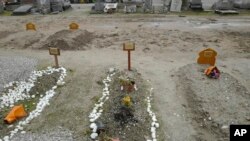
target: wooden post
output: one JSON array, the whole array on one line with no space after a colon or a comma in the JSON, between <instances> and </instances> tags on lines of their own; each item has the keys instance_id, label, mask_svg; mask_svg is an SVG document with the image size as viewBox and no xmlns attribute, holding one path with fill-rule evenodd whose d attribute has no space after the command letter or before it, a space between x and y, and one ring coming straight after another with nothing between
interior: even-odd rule
<instances>
[{"instance_id":1,"label":"wooden post","mask_svg":"<svg viewBox=\"0 0 250 141\"><path fill-rule=\"evenodd\" d=\"M58 58L57 55L54 55L55 59L55 62L56 68L59 68Z\"/></svg>"},{"instance_id":2,"label":"wooden post","mask_svg":"<svg viewBox=\"0 0 250 141\"><path fill-rule=\"evenodd\" d=\"M135 49L135 44L133 43L124 43L123 45L123 49L124 51L128 51L128 70L131 71L131 51L134 51Z\"/></svg>"},{"instance_id":3,"label":"wooden post","mask_svg":"<svg viewBox=\"0 0 250 141\"><path fill-rule=\"evenodd\" d=\"M131 71L131 57L130 53L131 53L129 49L128 52L128 70Z\"/></svg>"},{"instance_id":4,"label":"wooden post","mask_svg":"<svg viewBox=\"0 0 250 141\"><path fill-rule=\"evenodd\" d=\"M49 51L50 55L54 55L55 61L55 67L58 68L59 68L58 56L60 56L60 49L58 48L49 48Z\"/></svg>"}]
</instances>

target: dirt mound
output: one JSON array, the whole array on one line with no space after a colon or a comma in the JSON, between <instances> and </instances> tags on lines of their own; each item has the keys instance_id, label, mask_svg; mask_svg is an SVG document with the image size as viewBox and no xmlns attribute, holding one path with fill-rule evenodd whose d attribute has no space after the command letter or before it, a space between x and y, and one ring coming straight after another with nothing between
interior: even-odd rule
<instances>
[{"instance_id":1,"label":"dirt mound","mask_svg":"<svg viewBox=\"0 0 250 141\"><path fill-rule=\"evenodd\" d=\"M78 30L74 31L68 30L61 30L50 36L49 36L39 49L47 49L50 47L56 47L65 50L85 50L91 48L87 45L92 42L92 40L96 38L96 37L93 33L89 32L86 30Z\"/></svg>"},{"instance_id":2,"label":"dirt mound","mask_svg":"<svg viewBox=\"0 0 250 141\"><path fill-rule=\"evenodd\" d=\"M195 64L191 64L183 67L176 73L177 77L177 95L181 95L186 99L186 103L182 105L185 109L187 114L187 118L193 125L197 133L194 137L198 140L212 140L225 141L229 140L229 128L230 124L249 124L250 110L249 112L250 104L250 100L249 102L250 95L246 88L236 79L229 74L222 72L220 79L209 79L202 73L207 66Z\"/></svg>"},{"instance_id":3,"label":"dirt mound","mask_svg":"<svg viewBox=\"0 0 250 141\"><path fill-rule=\"evenodd\" d=\"M124 141L141 141L146 140L144 137L150 135L150 125L151 127L150 117L147 112L147 105L145 101L147 94L149 94L146 83L142 79L140 75L136 72L130 72L131 80L133 79L139 90L132 90L132 92L124 91L121 90L121 78L126 78L129 76L125 72L121 72L114 75L114 80L111 84L111 88L109 100L104 104L104 111L102 115L99 120L105 124L106 128L105 132L100 137L118 137ZM124 106L122 102L123 98L127 96L131 97L132 102L131 106ZM126 90L125 88L124 86L124 90Z\"/></svg>"},{"instance_id":4,"label":"dirt mound","mask_svg":"<svg viewBox=\"0 0 250 141\"><path fill-rule=\"evenodd\" d=\"M50 90L54 85L56 85L58 79L60 75L58 72L54 72L53 74L47 75L47 74L37 78L37 80L34 84L34 87L32 87L28 94L31 95L29 96L35 95L35 97L30 99L22 100L21 100L14 104L16 105L23 104L27 113L29 113L35 109L37 104L39 101L40 97L41 97L44 95L46 91ZM13 123L14 126L10 127L8 127L9 125L4 123L4 120L1 120L0 123L0 139L3 138L4 135L6 135L15 128L15 126L18 123ZM4 118L10 110L11 109L7 107L2 109L1 110L0 118L3 119L5 119ZM8 90L3 90L6 91Z\"/></svg>"}]
</instances>

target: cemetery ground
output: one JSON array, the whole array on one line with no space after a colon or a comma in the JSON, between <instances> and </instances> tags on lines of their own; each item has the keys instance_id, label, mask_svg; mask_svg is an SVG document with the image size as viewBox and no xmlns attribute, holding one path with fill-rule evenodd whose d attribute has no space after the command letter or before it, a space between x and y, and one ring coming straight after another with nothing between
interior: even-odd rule
<instances>
[{"instance_id":1,"label":"cemetery ground","mask_svg":"<svg viewBox=\"0 0 250 141\"><path fill-rule=\"evenodd\" d=\"M141 91L141 98L145 99L145 94L153 87L153 93L152 108L161 127L157 129L157 136L159 141L175 141L214 140L229 141L229 124L250 124L249 100L250 78L249 70L250 66L250 18L237 16L191 16L181 17L174 15L146 15L142 14L116 15L96 15L64 14L60 15L34 16L14 17L0 17L0 56L5 58L24 57L28 60L36 60L35 68L41 70L54 64L54 58L48 54L48 47L57 47L62 49L59 57L59 64L67 69L67 74L64 85L56 89L56 94L38 117L34 118L30 123L24 126L25 134L17 133L12 140L64 140L89 141L91 135L89 116L95 104L101 96L104 86L102 82L110 68L116 68L120 72L126 72L127 66L127 52L122 51L122 43L129 41L135 41L136 49L132 53L132 69L140 73L137 86ZM207 66L196 64L198 52L206 48L214 48L218 53L216 64L222 73L218 80L206 78L203 72ZM15 76L14 65L3 65L9 69L0 70L0 74L7 70L12 81L19 79L19 75ZM36 24L37 31L26 31L25 25L28 21ZM68 25L72 22L79 23L80 29L76 31L68 31ZM150 138L150 129L140 133L140 137ZM23 61L22 65L27 69L30 64ZM0 121L0 133L3 133L4 127ZM22 70L21 74L35 69L31 66L30 70ZM118 137L123 140L122 136L114 133L113 138ZM110 115L103 114L100 119L104 119ZM119 94L111 90L110 95ZM103 105L110 106L111 100ZM147 109L146 105L139 107ZM144 86L144 82L150 85ZM140 95L136 98L140 100Z\"/></svg>"}]
</instances>

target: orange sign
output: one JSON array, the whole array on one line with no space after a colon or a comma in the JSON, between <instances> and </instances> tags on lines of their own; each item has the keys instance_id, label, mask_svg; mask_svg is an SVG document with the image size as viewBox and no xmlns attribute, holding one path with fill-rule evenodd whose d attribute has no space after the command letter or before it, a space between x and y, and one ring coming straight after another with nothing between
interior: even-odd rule
<instances>
[{"instance_id":1,"label":"orange sign","mask_svg":"<svg viewBox=\"0 0 250 141\"><path fill-rule=\"evenodd\" d=\"M27 114L22 104L18 106L14 106L12 109L5 118L4 121L9 124L10 124L17 120L18 119L22 118L26 116L27 116Z\"/></svg>"},{"instance_id":2,"label":"orange sign","mask_svg":"<svg viewBox=\"0 0 250 141\"><path fill-rule=\"evenodd\" d=\"M198 64L209 64L213 66L215 65L217 53L216 51L210 48L209 48L207 49L206 49L202 51L199 53L199 57L197 61Z\"/></svg>"},{"instance_id":3,"label":"orange sign","mask_svg":"<svg viewBox=\"0 0 250 141\"><path fill-rule=\"evenodd\" d=\"M69 27L71 30L75 30L79 29L79 25L75 23L71 23L69 26Z\"/></svg>"},{"instance_id":4,"label":"orange sign","mask_svg":"<svg viewBox=\"0 0 250 141\"><path fill-rule=\"evenodd\" d=\"M27 23L29 24L26 24L26 30L34 30L35 32L36 28L35 24L31 23Z\"/></svg>"}]
</instances>

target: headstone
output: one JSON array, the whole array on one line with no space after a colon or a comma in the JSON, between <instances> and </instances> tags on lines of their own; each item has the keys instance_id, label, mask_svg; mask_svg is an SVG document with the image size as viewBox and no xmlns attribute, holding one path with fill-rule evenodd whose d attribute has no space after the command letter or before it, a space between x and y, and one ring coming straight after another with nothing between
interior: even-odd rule
<instances>
[{"instance_id":1,"label":"headstone","mask_svg":"<svg viewBox=\"0 0 250 141\"><path fill-rule=\"evenodd\" d=\"M105 6L104 7L104 2L101 0L96 0L95 5L95 9L93 10L98 11L103 11Z\"/></svg>"},{"instance_id":2,"label":"headstone","mask_svg":"<svg viewBox=\"0 0 250 141\"><path fill-rule=\"evenodd\" d=\"M172 0L171 4L170 11L176 12L180 12L181 10L182 4L182 0Z\"/></svg>"},{"instance_id":3,"label":"headstone","mask_svg":"<svg viewBox=\"0 0 250 141\"><path fill-rule=\"evenodd\" d=\"M200 64L209 64L213 66L215 65L217 53L216 51L210 48L206 49L200 52L199 55L198 60L197 58L197 63Z\"/></svg>"},{"instance_id":4,"label":"headstone","mask_svg":"<svg viewBox=\"0 0 250 141\"><path fill-rule=\"evenodd\" d=\"M164 13L168 11L169 10L169 6L170 0L153 0L152 4L152 8L154 13Z\"/></svg>"},{"instance_id":5,"label":"headstone","mask_svg":"<svg viewBox=\"0 0 250 141\"><path fill-rule=\"evenodd\" d=\"M202 6L204 10L211 10L213 5L220 0L202 0Z\"/></svg>"},{"instance_id":6,"label":"headstone","mask_svg":"<svg viewBox=\"0 0 250 141\"><path fill-rule=\"evenodd\" d=\"M133 5L125 5L124 8L124 12L127 13L135 13L137 9L135 4L131 4Z\"/></svg>"},{"instance_id":7,"label":"headstone","mask_svg":"<svg viewBox=\"0 0 250 141\"><path fill-rule=\"evenodd\" d=\"M62 12L63 10L63 3L59 0L50 0L50 4L51 6L52 12L56 12L57 11Z\"/></svg>"},{"instance_id":8,"label":"headstone","mask_svg":"<svg viewBox=\"0 0 250 141\"><path fill-rule=\"evenodd\" d=\"M143 4L145 2L142 0L123 0L123 3L127 5L128 4L136 4L138 6Z\"/></svg>"},{"instance_id":9,"label":"headstone","mask_svg":"<svg viewBox=\"0 0 250 141\"><path fill-rule=\"evenodd\" d=\"M36 27L35 24L31 23L27 23L26 26L26 30L32 30L36 31Z\"/></svg>"},{"instance_id":10,"label":"headstone","mask_svg":"<svg viewBox=\"0 0 250 141\"><path fill-rule=\"evenodd\" d=\"M108 12L112 11L113 12L117 9L118 3L106 3L104 10L104 12L108 13Z\"/></svg>"},{"instance_id":11,"label":"headstone","mask_svg":"<svg viewBox=\"0 0 250 141\"><path fill-rule=\"evenodd\" d=\"M38 10L39 8L40 13L46 14L50 12L51 10L50 11L51 7L50 0L36 0L37 4L36 3Z\"/></svg>"},{"instance_id":12,"label":"headstone","mask_svg":"<svg viewBox=\"0 0 250 141\"><path fill-rule=\"evenodd\" d=\"M145 2L143 6L144 13L145 12L147 12L152 10L152 0L145 0Z\"/></svg>"},{"instance_id":13,"label":"headstone","mask_svg":"<svg viewBox=\"0 0 250 141\"><path fill-rule=\"evenodd\" d=\"M75 30L79 29L79 25L78 24L73 22L73 24L72 22L69 26L70 30Z\"/></svg>"},{"instance_id":14,"label":"headstone","mask_svg":"<svg viewBox=\"0 0 250 141\"><path fill-rule=\"evenodd\" d=\"M34 5L23 5L19 7L13 11L13 15L23 15L28 14L31 10L33 6Z\"/></svg>"},{"instance_id":15,"label":"headstone","mask_svg":"<svg viewBox=\"0 0 250 141\"><path fill-rule=\"evenodd\" d=\"M233 8L233 3L228 1L229 0L220 0L214 4L213 9L218 10L232 10Z\"/></svg>"},{"instance_id":16,"label":"headstone","mask_svg":"<svg viewBox=\"0 0 250 141\"><path fill-rule=\"evenodd\" d=\"M250 0L233 0L234 7L244 9L250 9Z\"/></svg>"},{"instance_id":17,"label":"headstone","mask_svg":"<svg viewBox=\"0 0 250 141\"><path fill-rule=\"evenodd\" d=\"M0 15L2 12L3 14L4 8L2 1L3 0L0 0Z\"/></svg>"}]
</instances>

